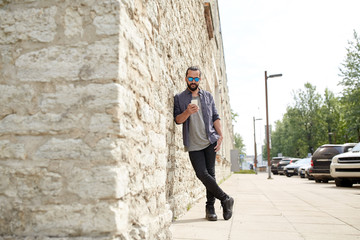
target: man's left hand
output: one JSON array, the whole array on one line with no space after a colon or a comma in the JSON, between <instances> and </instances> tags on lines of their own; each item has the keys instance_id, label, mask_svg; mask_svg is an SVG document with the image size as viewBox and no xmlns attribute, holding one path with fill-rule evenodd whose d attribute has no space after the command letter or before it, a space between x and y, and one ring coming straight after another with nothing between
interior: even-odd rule
<instances>
[{"instance_id":1,"label":"man's left hand","mask_svg":"<svg viewBox=\"0 0 360 240\"><path fill-rule=\"evenodd\" d=\"M217 141L217 144L214 149L215 149L215 152L218 152L220 150L223 138L221 135L220 137Z\"/></svg>"}]
</instances>

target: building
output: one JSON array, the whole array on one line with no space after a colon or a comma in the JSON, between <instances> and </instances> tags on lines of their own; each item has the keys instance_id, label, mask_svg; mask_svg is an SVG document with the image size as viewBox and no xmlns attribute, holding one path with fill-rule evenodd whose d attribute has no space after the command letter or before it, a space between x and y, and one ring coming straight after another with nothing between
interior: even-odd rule
<instances>
[{"instance_id":1,"label":"building","mask_svg":"<svg viewBox=\"0 0 360 240\"><path fill-rule=\"evenodd\" d=\"M225 137L221 151L217 159L217 181L230 174L230 151L233 147L233 133L217 1L113 0L88 0L58 1L28 0L24 1L0 1L0 221L0 236L7 240L44 238L83 239L171 239L169 228L172 220L185 212L187 208L205 194L204 188L196 178L182 145L181 127L173 122L173 96L185 88L185 70L190 64L202 67L203 77L202 87L213 93L221 118Z\"/></svg>"}]
</instances>

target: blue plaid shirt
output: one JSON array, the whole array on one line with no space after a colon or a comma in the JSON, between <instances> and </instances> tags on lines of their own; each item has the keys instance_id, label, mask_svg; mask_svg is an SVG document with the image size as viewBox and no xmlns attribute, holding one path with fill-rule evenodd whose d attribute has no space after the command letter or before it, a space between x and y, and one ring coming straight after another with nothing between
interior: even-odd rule
<instances>
[{"instance_id":1,"label":"blue plaid shirt","mask_svg":"<svg viewBox=\"0 0 360 240\"><path fill-rule=\"evenodd\" d=\"M210 93L204 90L199 89L199 95L202 109L204 124L205 122L205 128L207 135L207 137L211 144L215 143L219 138L219 136L216 131L214 127L214 122L218 119L220 119L219 115L218 115L213 97ZM174 121L177 116L185 111L191 102L192 98L192 94L190 90L186 89L186 90L180 93L175 95L174 100ZM183 138L183 143L185 147L189 147L189 117L183 124L183 130L182 128Z\"/></svg>"}]
</instances>

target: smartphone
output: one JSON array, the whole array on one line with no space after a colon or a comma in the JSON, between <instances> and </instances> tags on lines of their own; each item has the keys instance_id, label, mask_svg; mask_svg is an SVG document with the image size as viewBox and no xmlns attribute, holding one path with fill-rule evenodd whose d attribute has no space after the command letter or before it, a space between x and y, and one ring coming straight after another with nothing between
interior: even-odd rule
<instances>
[{"instance_id":1,"label":"smartphone","mask_svg":"<svg viewBox=\"0 0 360 240\"><path fill-rule=\"evenodd\" d=\"M196 104L194 105L198 106L198 100L197 99L193 99L192 101L191 99L191 104Z\"/></svg>"}]
</instances>

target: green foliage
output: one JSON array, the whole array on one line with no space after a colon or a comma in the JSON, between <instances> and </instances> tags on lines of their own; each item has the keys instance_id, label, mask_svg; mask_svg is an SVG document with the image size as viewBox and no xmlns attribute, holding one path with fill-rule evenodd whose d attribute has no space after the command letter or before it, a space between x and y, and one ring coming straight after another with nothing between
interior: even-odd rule
<instances>
[{"instance_id":1,"label":"green foliage","mask_svg":"<svg viewBox=\"0 0 360 240\"><path fill-rule=\"evenodd\" d=\"M240 154L245 154L246 149L245 147L245 143L244 145L243 139L239 133L235 133L234 136L235 146L236 150L237 148Z\"/></svg>"},{"instance_id":2,"label":"green foliage","mask_svg":"<svg viewBox=\"0 0 360 240\"><path fill-rule=\"evenodd\" d=\"M344 131L345 139L352 141L360 141L360 106L359 102L360 96L360 39L357 34L354 29L354 41L349 41L349 45L347 49L347 54L345 60L340 69L341 75L343 79L340 83L344 88L343 95L341 99L342 108L344 113L343 119L345 127Z\"/></svg>"},{"instance_id":3,"label":"green foliage","mask_svg":"<svg viewBox=\"0 0 360 240\"><path fill-rule=\"evenodd\" d=\"M326 88L323 96L316 92L316 87L307 82L304 86L304 88L294 92L294 104L288 108L281 121L275 122L275 131L272 132L271 137L272 146L271 153L271 158L282 152L283 156L306 157L307 153L312 153L321 145L328 143L335 143L356 142L360 142L360 106L359 102L360 98L360 39L354 30L354 40L349 42L346 58L340 69L341 75L344 79L338 83L344 87L342 96L337 97L330 91ZM263 155L266 157L266 147Z\"/></svg>"},{"instance_id":4,"label":"green foliage","mask_svg":"<svg viewBox=\"0 0 360 240\"><path fill-rule=\"evenodd\" d=\"M236 123L237 122L236 118L239 117L238 113L234 112L231 108L232 121L234 121Z\"/></svg>"},{"instance_id":5,"label":"green foliage","mask_svg":"<svg viewBox=\"0 0 360 240\"><path fill-rule=\"evenodd\" d=\"M241 170L237 172L233 172L236 174L255 174L255 171L253 170Z\"/></svg>"}]
</instances>

